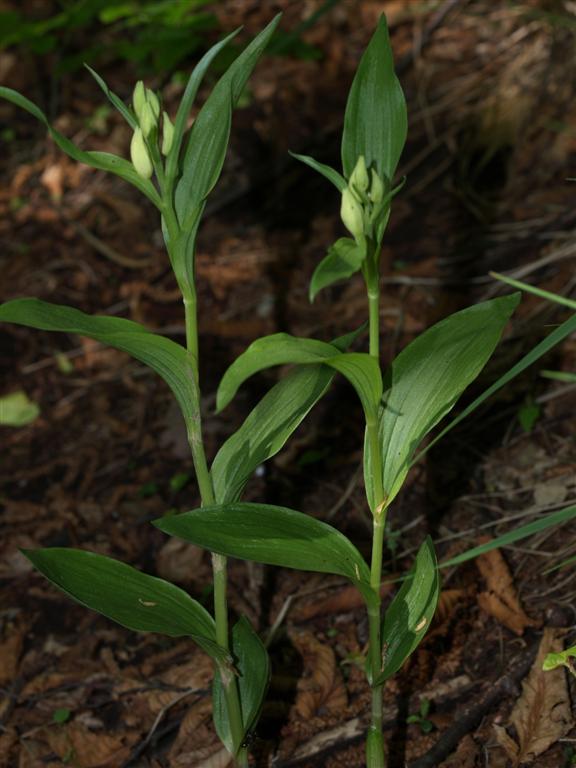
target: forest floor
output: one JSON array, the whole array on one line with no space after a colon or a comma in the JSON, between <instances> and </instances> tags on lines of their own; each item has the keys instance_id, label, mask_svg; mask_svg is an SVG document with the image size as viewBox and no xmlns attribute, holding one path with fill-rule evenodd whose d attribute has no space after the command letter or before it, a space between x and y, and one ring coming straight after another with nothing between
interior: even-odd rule
<instances>
[{"instance_id":1,"label":"forest floor","mask_svg":"<svg viewBox=\"0 0 576 768\"><path fill-rule=\"evenodd\" d=\"M198 272L205 439L210 457L279 374L274 370L251 380L221 416L214 416L214 392L227 366L255 337L279 331L327 340L361 325L367 314L360 279L322 292L313 305L307 299L311 271L340 232L338 197L320 177L290 158L288 149L337 165L345 97L358 61L382 10L388 16L398 69L409 105L409 138L399 171L408 181L395 200L383 254L382 354L387 362L414 336L452 311L505 291L487 275L493 269L568 296L576 284L576 205L568 177L576 175L576 12L569 2L482 0L422 4L408 0L337 2L303 36L320 54L315 60L273 55L255 70L246 106L235 113L229 157L199 236ZM167 511L194 508L199 502L181 419L164 384L138 363L93 341L5 326L0 331L1 395L22 389L40 408L40 416L25 428L2 428L0 587L0 767L74 766L81 768L223 768L228 763L211 725L211 661L189 641L131 633L73 603L35 574L19 548L70 545L98 551L178 583L210 607L210 555L164 535L147 523ZM443 572L439 609L429 634L406 666L384 689L390 767L501 768L523 764L559 768L576 765L576 732L558 710L570 710L575 686L562 669L547 676L540 670L543 650L576 638L576 568L552 569L576 552L576 521ZM129 317L182 341L184 331L180 300L164 251L155 211L122 181L73 163L56 148L33 119L7 103L0 103L3 143L0 213L2 300L28 294L93 312ZM407 568L422 537L430 533L442 559L576 501L576 388L541 376L541 369L576 370L576 339L569 339L455 429L415 468L390 513L386 575ZM262 718L252 742L253 766L360 767L370 700L362 664L368 632L360 596L336 578L231 562L230 599L233 612L246 614L262 634L276 627L270 646L273 675ZM286 447L250 482L246 498L294 507L338 526L368 554L370 532L361 474L362 417L347 385L337 382ZM86 72L61 77L56 111L58 128L84 147L127 154L130 132L115 113L98 111L102 94ZM526 295L494 357L463 402L471 400L567 316L567 312ZM242 23L250 37L283 8L285 28L293 28L323 3L300 0L225 0L215 5L221 28L210 42ZM0 80L44 105L54 96L50 68L17 51L0 51ZM137 74L115 61L100 73L128 101ZM183 88L178 83L149 80L163 89L171 113ZM406 724L429 701L428 724Z\"/></svg>"}]
</instances>

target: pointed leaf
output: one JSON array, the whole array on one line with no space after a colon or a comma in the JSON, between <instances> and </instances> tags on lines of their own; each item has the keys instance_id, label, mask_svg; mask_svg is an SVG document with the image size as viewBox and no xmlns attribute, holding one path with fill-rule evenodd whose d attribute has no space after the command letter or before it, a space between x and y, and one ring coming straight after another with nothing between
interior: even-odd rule
<instances>
[{"instance_id":1,"label":"pointed leaf","mask_svg":"<svg viewBox=\"0 0 576 768\"><path fill-rule=\"evenodd\" d=\"M311 280L309 292L310 302L314 300L319 291L337 281L348 278L359 270L366 256L366 248L360 246L350 238L340 238L330 248L325 258L319 263L314 272Z\"/></svg>"},{"instance_id":2,"label":"pointed leaf","mask_svg":"<svg viewBox=\"0 0 576 768\"><path fill-rule=\"evenodd\" d=\"M374 165L380 176L392 180L406 139L407 129L406 105L401 86L394 72L394 65L386 21L382 14L377 28L361 60L349 94L345 114L342 144L342 161L345 177L349 178L359 157L363 155L368 166Z\"/></svg>"},{"instance_id":3,"label":"pointed leaf","mask_svg":"<svg viewBox=\"0 0 576 768\"><path fill-rule=\"evenodd\" d=\"M284 333L264 337L251 344L243 354L238 357L225 373L217 391L217 411L221 410L231 401L241 384L254 373L275 365L288 364L316 364L321 362L341 372L356 389L368 418L376 418L375 412L381 399L382 383L379 365L375 359L364 353L339 353L335 346L318 340L298 338Z\"/></svg>"},{"instance_id":4,"label":"pointed leaf","mask_svg":"<svg viewBox=\"0 0 576 768\"><path fill-rule=\"evenodd\" d=\"M48 548L35 550L23 550L24 554L42 574L60 589L81 604L130 629L141 632L156 632L173 637L190 636L208 653L215 658L222 659L223 655L216 642L214 621L208 612L185 592L174 585L159 578L145 574L120 561L91 552L69 548Z\"/></svg>"},{"instance_id":5,"label":"pointed leaf","mask_svg":"<svg viewBox=\"0 0 576 768\"><path fill-rule=\"evenodd\" d=\"M567 298L558 294L547 291L523 282L495 272L490 272L491 276L515 288L519 289L561 305L576 310L576 301Z\"/></svg>"},{"instance_id":6,"label":"pointed leaf","mask_svg":"<svg viewBox=\"0 0 576 768\"><path fill-rule=\"evenodd\" d=\"M270 677L270 663L266 648L246 617L241 617L232 630L232 651L234 668L238 675L238 685L243 727L243 740L247 737L257 721L268 686ZM230 730L220 671L216 669L213 687L213 717L218 736L233 755L241 745L234 745Z\"/></svg>"},{"instance_id":7,"label":"pointed leaf","mask_svg":"<svg viewBox=\"0 0 576 768\"><path fill-rule=\"evenodd\" d=\"M132 112L116 94L109 88L107 84L101 76L87 64L85 63L85 67L93 77L101 89L112 104L123 117L134 131L138 126L138 122L135 116Z\"/></svg>"},{"instance_id":8,"label":"pointed leaf","mask_svg":"<svg viewBox=\"0 0 576 768\"><path fill-rule=\"evenodd\" d=\"M410 574L403 583L385 614L382 629L383 658L384 662L382 673L374 684L379 685L398 671L404 662L413 652L419 644L430 627L436 609L440 588L435 551L429 536L421 546Z\"/></svg>"},{"instance_id":9,"label":"pointed leaf","mask_svg":"<svg viewBox=\"0 0 576 768\"><path fill-rule=\"evenodd\" d=\"M481 303L456 313L433 326L418 337L403 350L393 362L384 379L383 404L379 420L379 430L382 448L383 486L389 502L396 496L405 478L415 451L422 439L451 409L463 391L479 374L494 350L508 320L518 303L520 294L512 295ZM365 475L368 498L372 502L371 480L367 468ZM370 466L369 447L365 442L365 468Z\"/></svg>"},{"instance_id":10,"label":"pointed leaf","mask_svg":"<svg viewBox=\"0 0 576 768\"><path fill-rule=\"evenodd\" d=\"M211 472L216 501L220 504L238 501L246 483L256 468L279 451L315 404L326 392L335 374L334 370L322 365L306 365L293 370L273 387L254 408L237 431L222 445L213 462ZM361 332L359 330L333 341L331 345L343 352Z\"/></svg>"},{"instance_id":11,"label":"pointed leaf","mask_svg":"<svg viewBox=\"0 0 576 768\"><path fill-rule=\"evenodd\" d=\"M368 584L370 579L369 569L361 555L351 542L345 536L330 525L295 510L272 505L245 503L233 503L205 507L176 515L169 515L154 521L154 525L166 533L196 544L206 549L220 554L268 564L303 570L336 574L344 576L356 583L361 582Z\"/></svg>"},{"instance_id":12,"label":"pointed leaf","mask_svg":"<svg viewBox=\"0 0 576 768\"><path fill-rule=\"evenodd\" d=\"M83 335L128 353L153 369L164 379L175 395L187 421L198 417L196 407L198 397L194 377L184 347L162 336L149 332L142 326L132 321L122 318L88 315L71 307L57 305L31 298L13 300L0 305L0 322L4 321L48 331L58 331Z\"/></svg>"},{"instance_id":13,"label":"pointed leaf","mask_svg":"<svg viewBox=\"0 0 576 768\"><path fill-rule=\"evenodd\" d=\"M293 152L289 152L291 156L309 166L327 179L341 192L346 188L347 182L339 172L327 165L319 162L310 156L302 155Z\"/></svg>"},{"instance_id":14,"label":"pointed leaf","mask_svg":"<svg viewBox=\"0 0 576 768\"><path fill-rule=\"evenodd\" d=\"M5 87L0 87L0 97L5 99L24 109L45 125L56 144L71 158L95 168L109 172L119 176L140 190L160 209L161 202L157 192L151 181L140 177L131 163L123 158L104 152L81 150L62 134L50 125L44 113L33 103L16 91Z\"/></svg>"}]
</instances>

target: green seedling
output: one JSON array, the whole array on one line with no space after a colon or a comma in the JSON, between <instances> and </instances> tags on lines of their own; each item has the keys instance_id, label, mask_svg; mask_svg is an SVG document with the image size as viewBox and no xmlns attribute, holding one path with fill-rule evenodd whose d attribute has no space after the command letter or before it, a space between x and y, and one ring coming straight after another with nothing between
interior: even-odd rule
<instances>
[{"instance_id":1,"label":"green seedling","mask_svg":"<svg viewBox=\"0 0 576 768\"><path fill-rule=\"evenodd\" d=\"M545 658L542 667L543 671L550 671L558 668L562 666L566 668L572 676L576 677L576 669L574 659L576 659L576 646L573 646L563 651L549 653Z\"/></svg>"},{"instance_id":2,"label":"green seedling","mask_svg":"<svg viewBox=\"0 0 576 768\"><path fill-rule=\"evenodd\" d=\"M186 332L185 347L128 319L92 315L34 299L18 299L0 306L0 320L37 328L84 335L127 352L159 374L171 389L183 413L201 500L200 508L153 521L158 529L208 549L212 554L214 615L174 585L111 558L83 550L51 548L25 552L37 569L72 598L132 630L190 637L214 660L213 714L216 731L238 766L248 766L246 742L257 720L268 683L269 663L265 647L244 616L229 630L226 588L228 556L291 568L340 575L356 586L364 598L369 622L369 646L364 664L371 691L371 719L365 748L368 768L383 768L387 764L383 739L383 684L401 668L425 636L434 615L440 587L436 555L430 538L422 543L392 602L383 610L380 592L388 509L400 491L412 466L426 451L417 452L423 440L451 409L491 356L518 301L518 294L487 301L453 314L415 338L383 371L380 356L380 253L393 201L401 186L393 181L407 133L406 103L394 70L387 27L383 17L360 63L349 94L344 121L341 172L305 156L295 156L335 184L341 195L340 215L348 236L338 239L315 270L310 287L311 300L336 281L361 274L366 288L370 352L348 351L358 335L357 331L330 342L277 334L257 340L229 367L217 391L217 409L224 409L247 378L272 365L294 364L294 368L261 399L237 431L220 447L209 469L202 434L195 267L195 239L207 198L220 176L228 141L232 111L278 22L274 20L240 55L218 81L188 132L185 127L199 86L210 63L236 33L211 48L192 73L173 121L163 109L159 95L139 83L135 88L131 108L123 103L94 71L93 77L133 131L129 160L106 153L81 150L49 124L44 114L26 98L9 88L0 88L0 96L25 109L44 124L58 146L74 159L123 178L143 193L159 212L169 259L182 295ZM372 552L369 564L346 536L321 520L286 507L241 501L244 487L256 469L281 448L340 373L358 394L365 426L364 484L373 526ZM443 429L433 443L507 382L575 328L565 323Z\"/></svg>"},{"instance_id":3,"label":"green seedling","mask_svg":"<svg viewBox=\"0 0 576 768\"><path fill-rule=\"evenodd\" d=\"M71 711L67 708L59 708L53 711L52 718L52 722L58 725L62 725L68 722L71 716Z\"/></svg>"},{"instance_id":4,"label":"green seedling","mask_svg":"<svg viewBox=\"0 0 576 768\"><path fill-rule=\"evenodd\" d=\"M435 726L428 718L431 702L425 698L421 698L418 712L409 716L406 720L407 724L413 724L418 725L422 733L425 734L429 733L433 730Z\"/></svg>"}]
</instances>

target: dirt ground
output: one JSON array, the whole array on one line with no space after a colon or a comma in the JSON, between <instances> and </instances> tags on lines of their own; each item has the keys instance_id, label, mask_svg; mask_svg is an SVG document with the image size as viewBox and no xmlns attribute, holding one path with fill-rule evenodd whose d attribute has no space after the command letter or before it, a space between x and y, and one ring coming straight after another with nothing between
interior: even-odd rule
<instances>
[{"instance_id":1,"label":"dirt ground","mask_svg":"<svg viewBox=\"0 0 576 768\"><path fill-rule=\"evenodd\" d=\"M450 312L503 292L487 273L493 269L567 296L575 294L576 189L566 179L576 175L576 4L567 0L452 0L428 4L409 0L344 0L331 6L302 36L317 57L268 56L253 75L246 105L234 115L232 141L222 180L211 199L199 239L198 272L205 437L210 458L279 374L276 369L250 380L220 417L214 415L214 392L225 369L255 337L279 331L327 340L361 325L367 314L360 278L322 292L312 306L306 297L312 270L341 231L337 196L321 178L289 157L288 149L337 165L345 99L357 62L382 10L388 17L398 70L409 104L409 140L398 171L408 180L395 202L383 253L383 354L386 362L420 331ZM190 642L131 633L68 600L32 570L18 548L73 545L106 554L178 583L210 608L211 569L208 553L165 536L147 523L167 511L194 508L199 500L180 415L161 379L125 355L83 338L7 326L0 328L1 395L22 389L40 408L40 416L25 428L1 428L0 687L0 767L72 766L80 768L223 768L227 763L211 724L211 661ZM576 765L576 741L571 704L576 682L562 670L544 676L539 667L544 650L576 642L576 568L553 568L576 552L576 523L567 523L445 572L437 617L422 646L384 690L391 768L536 766L562 768ZM119 179L73 163L54 146L34 119L0 101L0 227L1 299L33 295L88 311L129 317L182 341L184 332L181 306L152 207ZM425 533L432 536L442 559L576 501L576 387L542 377L541 369L576 370L576 341L573 337L525 373L435 447L415 469L391 511L385 574L405 570ZM273 626L271 686L252 745L253 766L360 767L370 700L362 665L368 630L359 595L336 577L231 562L231 610L246 614L263 635ZM251 481L245 498L290 506L333 523L368 553L370 534L361 470L362 414L347 386L338 381L285 448ZM101 94L87 72L64 73L54 84L49 57L38 58L14 48L0 51L0 81L54 111L57 127L83 147L127 154L130 132L113 112L99 113ZM567 311L526 296L493 359L463 400L464 405L567 316ZM225 0L213 5L219 22L208 44L243 23L247 40L281 9L291 30L324 5L318 0ZM138 73L116 60L100 72L127 101ZM183 87L169 78L148 79L173 111ZM430 703L429 724L406 724L424 700Z\"/></svg>"}]
</instances>

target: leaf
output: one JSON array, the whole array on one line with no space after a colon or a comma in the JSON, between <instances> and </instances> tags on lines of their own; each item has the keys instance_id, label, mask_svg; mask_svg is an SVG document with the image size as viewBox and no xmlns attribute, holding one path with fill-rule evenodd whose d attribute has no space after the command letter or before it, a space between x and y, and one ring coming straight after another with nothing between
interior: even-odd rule
<instances>
[{"instance_id":1,"label":"leaf","mask_svg":"<svg viewBox=\"0 0 576 768\"><path fill-rule=\"evenodd\" d=\"M546 628L541 641L537 657L523 685L522 694L516 703L510 717L510 724L514 726L518 742L514 741L504 729L495 730L497 738L515 766L531 763L573 728L573 721L565 672L562 668L544 672L542 667L547 654L562 651L562 641L558 630Z\"/></svg>"},{"instance_id":2,"label":"leaf","mask_svg":"<svg viewBox=\"0 0 576 768\"><path fill-rule=\"evenodd\" d=\"M31 298L23 298L10 301L0 305L0 322L4 321L48 331L58 331L83 335L124 351L149 366L164 379L173 392L181 408L186 422L197 417L197 408L198 396L194 377L184 347L162 336L149 332L142 326L132 321L122 318L103 316L91 316L71 307L57 305Z\"/></svg>"},{"instance_id":3,"label":"leaf","mask_svg":"<svg viewBox=\"0 0 576 768\"><path fill-rule=\"evenodd\" d=\"M520 281L511 278L496 272L490 272L491 276L511 286L550 301L569 308L576 311L576 301L572 300L560 295L550 292Z\"/></svg>"},{"instance_id":4,"label":"leaf","mask_svg":"<svg viewBox=\"0 0 576 768\"><path fill-rule=\"evenodd\" d=\"M366 248L360 246L350 238L340 238L330 248L325 258L319 263L314 272L310 284L309 294L310 302L314 300L319 291L337 281L348 278L360 269L366 256Z\"/></svg>"},{"instance_id":5,"label":"leaf","mask_svg":"<svg viewBox=\"0 0 576 768\"><path fill-rule=\"evenodd\" d=\"M268 654L264 645L246 617L241 617L233 628L231 648L234 667L238 675L238 686L243 726L243 738L247 736L257 721L270 680L270 664ZM213 687L213 717L218 736L233 755L241 745L234 745L230 731L220 670L216 669Z\"/></svg>"},{"instance_id":6,"label":"leaf","mask_svg":"<svg viewBox=\"0 0 576 768\"><path fill-rule=\"evenodd\" d=\"M316 364L321 362L341 372L356 389L369 420L376 419L376 410L380 401L382 392L382 383L379 365L375 359L364 353L340 353L335 346L318 340L299 338L283 333L278 333L259 339L251 344L234 362L225 373L220 383L217 393L217 410L221 411L233 398L241 384L254 373L275 365L288 364Z\"/></svg>"},{"instance_id":7,"label":"leaf","mask_svg":"<svg viewBox=\"0 0 576 768\"><path fill-rule=\"evenodd\" d=\"M404 94L395 73L392 53L385 16L382 14L375 32L361 60L349 93L345 115L342 142L342 163L345 177L349 178L359 157L363 155L368 167L374 165L380 177L392 180L406 139L407 131L407 115Z\"/></svg>"},{"instance_id":8,"label":"leaf","mask_svg":"<svg viewBox=\"0 0 576 768\"><path fill-rule=\"evenodd\" d=\"M111 103L124 118L131 128L134 130L138 127L138 121L132 112L116 94L109 88L107 84L101 76L87 64L83 64L95 80Z\"/></svg>"},{"instance_id":9,"label":"leaf","mask_svg":"<svg viewBox=\"0 0 576 768\"><path fill-rule=\"evenodd\" d=\"M301 570L330 573L344 576L356 583L370 581L369 569L359 552L347 538L333 527L298 511L279 506L238 502L229 504L204 507L176 515L167 515L152 522L155 526L166 533L196 544L213 552L228 556L274 565Z\"/></svg>"},{"instance_id":10,"label":"leaf","mask_svg":"<svg viewBox=\"0 0 576 768\"><path fill-rule=\"evenodd\" d=\"M237 431L222 445L213 462L211 472L216 502L220 504L238 501L246 483L256 468L280 450L311 409L326 392L335 374L334 370L322 365L306 365L290 371L286 377L277 382L254 408ZM331 345L343 352L360 332L360 330L333 341Z\"/></svg>"},{"instance_id":11,"label":"leaf","mask_svg":"<svg viewBox=\"0 0 576 768\"><path fill-rule=\"evenodd\" d=\"M84 151L80 149L62 134L50 125L45 114L33 103L16 91L5 87L0 87L0 98L4 98L30 113L46 127L52 138L62 151L75 160L95 168L109 172L119 176L137 188L160 209L161 201L155 188L151 181L140 177L131 163L123 158L107 153L95 151Z\"/></svg>"},{"instance_id":12,"label":"leaf","mask_svg":"<svg viewBox=\"0 0 576 768\"><path fill-rule=\"evenodd\" d=\"M501 547L505 547L517 541L537 533L550 527L559 526L568 521L576 518L576 505L545 515L523 526L518 527L508 532L470 549L458 555L440 563L440 568L451 567L475 558L482 554Z\"/></svg>"},{"instance_id":13,"label":"leaf","mask_svg":"<svg viewBox=\"0 0 576 768\"><path fill-rule=\"evenodd\" d=\"M489 398L567 337L576 331L576 316L573 316L559 326L546 338L538 344L468 406L439 433L411 462L410 467L416 463L439 441L451 430L472 413Z\"/></svg>"},{"instance_id":14,"label":"leaf","mask_svg":"<svg viewBox=\"0 0 576 768\"><path fill-rule=\"evenodd\" d=\"M307 165L318 172L327 179L341 192L347 187L347 183L343 176L339 172L327 165L319 162L309 156L297 154L293 152L288 152L291 156Z\"/></svg>"},{"instance_id":15,"label":"leaf","mask_svg":"<svg viewBox=\"0 0 576 768\"><path fill-rule=\"evenodd\" d=\"M140 632L157 632L171 637L190 636L212 657L223 659L223 651L217 646L214 621L208 612L185 592L171 583L143 573L120 561L91 552L69 548L48 548L21 551L46 578L79 603L99 613L129 629Z\"/></svg>"},{"instance_id":16,"label":"leaf","mask_svg":"<svg viewBox=\"0 0 576 768\"><path fill-rule=\"evenodd\" d=\"M383 485L389 503L397 495L407 474L413 456L421 440L451 409L463 391L478 375L492 353L510 316L518 303L520 294L512 295L480 303L452 315L433 326L410 343L394 360L384 378L383 404L379 419L379 430L382 449ZM370 450L366 440L365 453L365 482L371 507L373 500L372 482L370 476Z\"/></svg>"},{"instance_id":17,"label":"leaf","mask_svg":"<svg viewBox=\"0 0 576 768\"><path fill-rule=\"evenodd\" d=\"M280 17L278 14L254 39L236 59L217 83L197 116L190 133L182 165L182 175L176 189L176 212L182 225L186 222L190 211L198 207L204 200L217 181L223 164L230 130L231 113L239 98L250 75L279 23Z\"/></svg>"},{"instance_id":18,"label":"leaf","mask_svg":"<svg viewBox=\"0 0 576 768\"><path fill-rule=\"evenodd\" d=\"M4 396L0 397L0 426L21 427L31 423L40 415L40 407L34 402L30 400L24 391L17 391Z\"/></svg>"},{"instance_id":19,"label":"leaf","mask_svg":"<svg viewBox=\"0 0 576 768\"><path fill-rule=\"evenodd\" d=\"M385 614L382 629L382 638L384 663L381 674L372 685L379 685L396 673L420 643L430 626L437 604L440 588L436 557L431 539L428 536L419 549L415 562L408 577L403 583Z\"/></svg>"}]
</instances>

